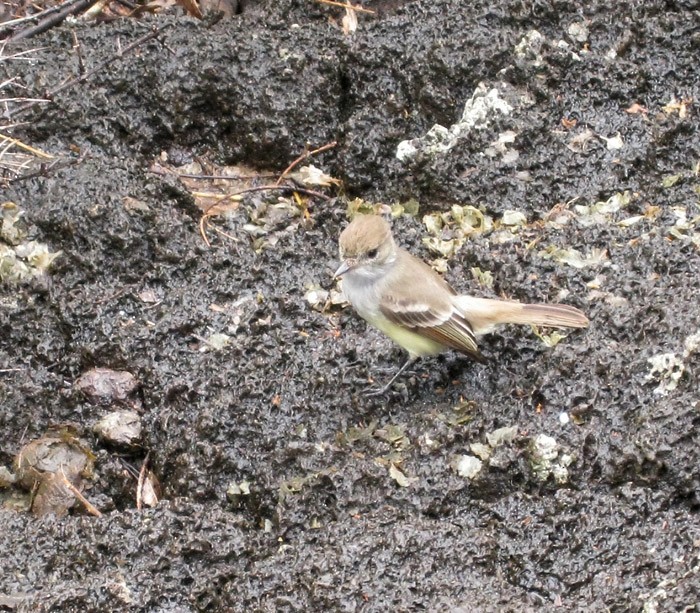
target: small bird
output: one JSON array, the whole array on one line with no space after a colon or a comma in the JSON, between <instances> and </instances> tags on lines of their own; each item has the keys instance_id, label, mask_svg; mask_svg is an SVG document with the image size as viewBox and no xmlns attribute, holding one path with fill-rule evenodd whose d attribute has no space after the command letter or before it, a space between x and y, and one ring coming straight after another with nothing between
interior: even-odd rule
<instances>
[{"instance_id":1,"label":"small bird","mask_svg":"<svg viewBox=\"0 0 700 613\"><path fill-rule=\"evenodd\" d=\"M402 372L418 357L437 354L448 349L453 349L479 362L486 362L477 345L477 338L502 324L517 324L581 328L588 327L589 320L583 312L571 306L559 304L529 304L459 295L429 266L395 243L389 223L379 215L357 215L341 234L339 241L341 264L335 273L335 278L342 278L343 293L359 315L409 352L409 358L385 386L368 394L376 395L385 393Z\"/></svg>"}]
</instances>

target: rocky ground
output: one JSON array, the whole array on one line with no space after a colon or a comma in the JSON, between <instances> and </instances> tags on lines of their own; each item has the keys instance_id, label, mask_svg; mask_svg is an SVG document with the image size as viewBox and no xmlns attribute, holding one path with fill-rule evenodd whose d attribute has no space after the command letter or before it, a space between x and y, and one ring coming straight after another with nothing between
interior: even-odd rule
<instances>
[{"instance_id":1,"label":"rocky ground","mask_svg":"<svg viewBox=\"0 0 700 613\"><path fill-rule=\"evenodd\" d=\"M101 517L77 503L61 517L28 511L20 484L5 484L0 519L0 608L21 611L517 611L534 610L690 611L700 603L700 392L700 208L698 104L700 35L692 2L592 2L575 11L563 2L374 2L377 15L359 15L355 34L342 34L342 8L286 0L241 4L240 15L200 21L174 14L96 24L67 24L3 49L4 56L29 49L31 60L4 59L0 81L15 77L25 97L37 97L95 66L100 70L27 111L8 104L14 137L55 157L4 188L4 253L31 239L59 254L45 273L19 282L5 278L0 289L0 462L9 483L19 451L48 433L89 458L79 488ZM353 197L409 211L393 221L398 241L428 261L441 258L446 278L460 291L531 301L563 301L585 310L592 323L551 347L530 329L508 327L482 340L488 363L480 366L452 354L424 360L384 397L366 398L360 392L402 362L402 352L346 309L309 300L332 288L338 237ZM155 164L185 167L203 159L279 175L303 150L338 141L311 161L343 185L314 188L331 198L270 191L250 193L202 239L197 198L182 180L154 172ZM116 408L137 412L143 426L137 445L109 444L92 432L95 423ZM96 367L134 374L138 387L120 397L96 398L75 382ZM137 477L145 459L161 487L159 504L136 509ZM157 27L160 33L121 58L113 55ZM479 233L462 219L477 210Z\"/></svg>"}]
</instances>

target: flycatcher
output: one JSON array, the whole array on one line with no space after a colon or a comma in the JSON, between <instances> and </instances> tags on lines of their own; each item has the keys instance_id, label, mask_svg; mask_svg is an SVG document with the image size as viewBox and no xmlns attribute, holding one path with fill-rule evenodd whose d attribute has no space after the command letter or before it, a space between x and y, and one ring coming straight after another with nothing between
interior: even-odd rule
<instances>
[{"instance_id":1,"label":"flycatcher","mask_svg":"<svg viewBox=\"0 0 700 613\"><path fill-rule=\"evenodd\" d=\"M341 277L345 296L360 316L384 333L409 353L409 359L382 389L370 393L383 394L416 357L436 354L448 349L453 349L480 362L485 361L478 348L477 337L489 332L502 323L580 328L587 327L589 321L583 312L571 306L559 304L529 304L459 295L429 266L396 244L387 221L376 215L357 215L339 236L339 251L342 262L334 276Z\"/></svg>"}]
</instances>

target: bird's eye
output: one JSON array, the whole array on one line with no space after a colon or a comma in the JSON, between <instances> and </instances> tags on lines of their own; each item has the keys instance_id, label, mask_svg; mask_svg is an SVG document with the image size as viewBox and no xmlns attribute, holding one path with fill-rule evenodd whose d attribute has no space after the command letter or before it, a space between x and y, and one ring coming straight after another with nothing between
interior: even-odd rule
<instances>
[{"instance_id":1,"label":"bird's eye","mask_svg":"<svg viewBox=\"0 0 700 613\"><path fill-rule=\"evenodd\" d=\"M378 252L379 251L375 248L373 249L372 249L367 252L367 256L371 259L375 258L377 256Z\"/></svg>"}]
</instances>

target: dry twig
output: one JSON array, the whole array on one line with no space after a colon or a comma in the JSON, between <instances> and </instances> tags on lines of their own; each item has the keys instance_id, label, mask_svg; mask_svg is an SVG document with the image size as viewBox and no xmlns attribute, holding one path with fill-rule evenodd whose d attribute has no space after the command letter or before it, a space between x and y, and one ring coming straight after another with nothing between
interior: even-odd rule
<instances>
[{"instance_id":1,"label":"dry twig","mask_svg":"<svg viewBox=\"0 0 700 613\"><path fill-rule=\"evenodd\" d=\"M62 480L66 486L71 492L83 505L88 513L97 517L102 517L102 513L87 500L83 495L76 487L67 477L62 466L61 471Z\"/></svg>"},{"instance_id":2,"label":"dry twig","mask_svg":"<svg viewBox=\"0 0 700 613\"><path fill-rule=\"evenodd\" d=\"M44 16L39 23L17 32L10 37L9 41L12 42L25 39L41 33L63 22L68 16L84 12L99 0L69 0L53 12L43 11Z\"/></svg>"},{"instance_id":3,"label":"dry twig","mask_svg":"<svg viewBox=\"0 0 700 613\"><path fill-rule=\"evenodd\" d=\"M332 0L317 0L317 2L328 5L343 8L347 10L364 13L371 14L375 14L374 10L364 8L358 5L354 5L349 2L345 3Z\"/></svg>"},{"instance_id":4,"label":"dry twig","mask_svg":"<svg viewBox=\"0 0 700 613\"><path fill-rule=\"evenodd\" d=\"M199 226L200 233L206 245L210 248L211 244L206 235L206 228L209 227L209 219L217 214L211 212L211 209L220 205L222 200L227 200L247 193L261 191L291 191L301 193L306 195L320 198L327 201L331 199L327 195L316 191L289 185L265 185L247 188L224 196L221 201L214 204L204 213L200 219ZM220 233L229 236L221 231Z\"/></svg>"},{"instance_id":5,"label":"dry twig","mask_svg":"<svg viewBox=\"0 0 700 613\"><path fill-rule=\"evenodd\" d=\"M122 49L120 49L113 55L97 65L92 69L76 77L72 77L60 85L48 91L45 95L46 101L50 101L55 95L67 89L85 81L92 76L105 68L118 59L147 42L158 37L165 30L175 24L166 24L161 27L153 27L149 33L136 40ZM14 114L22 113L34 107L38 103L35 101L18 107L14 110Z\"/></svg>"},{"instance_id":6,"label":"dry twig","mask_svg":"<svg viewBox=\"0 0 700 613\"><path fill-rule=\"evenodd\" d=\"M337 141L332 141L332 142L311 151L306 151L296 159L285 169L277 180L276 185L280 185L282 181L291 171L295 167L300 163L309 157L318 153L325 151L334 147L337 145Z\"/></svg>"}]
</instances>

